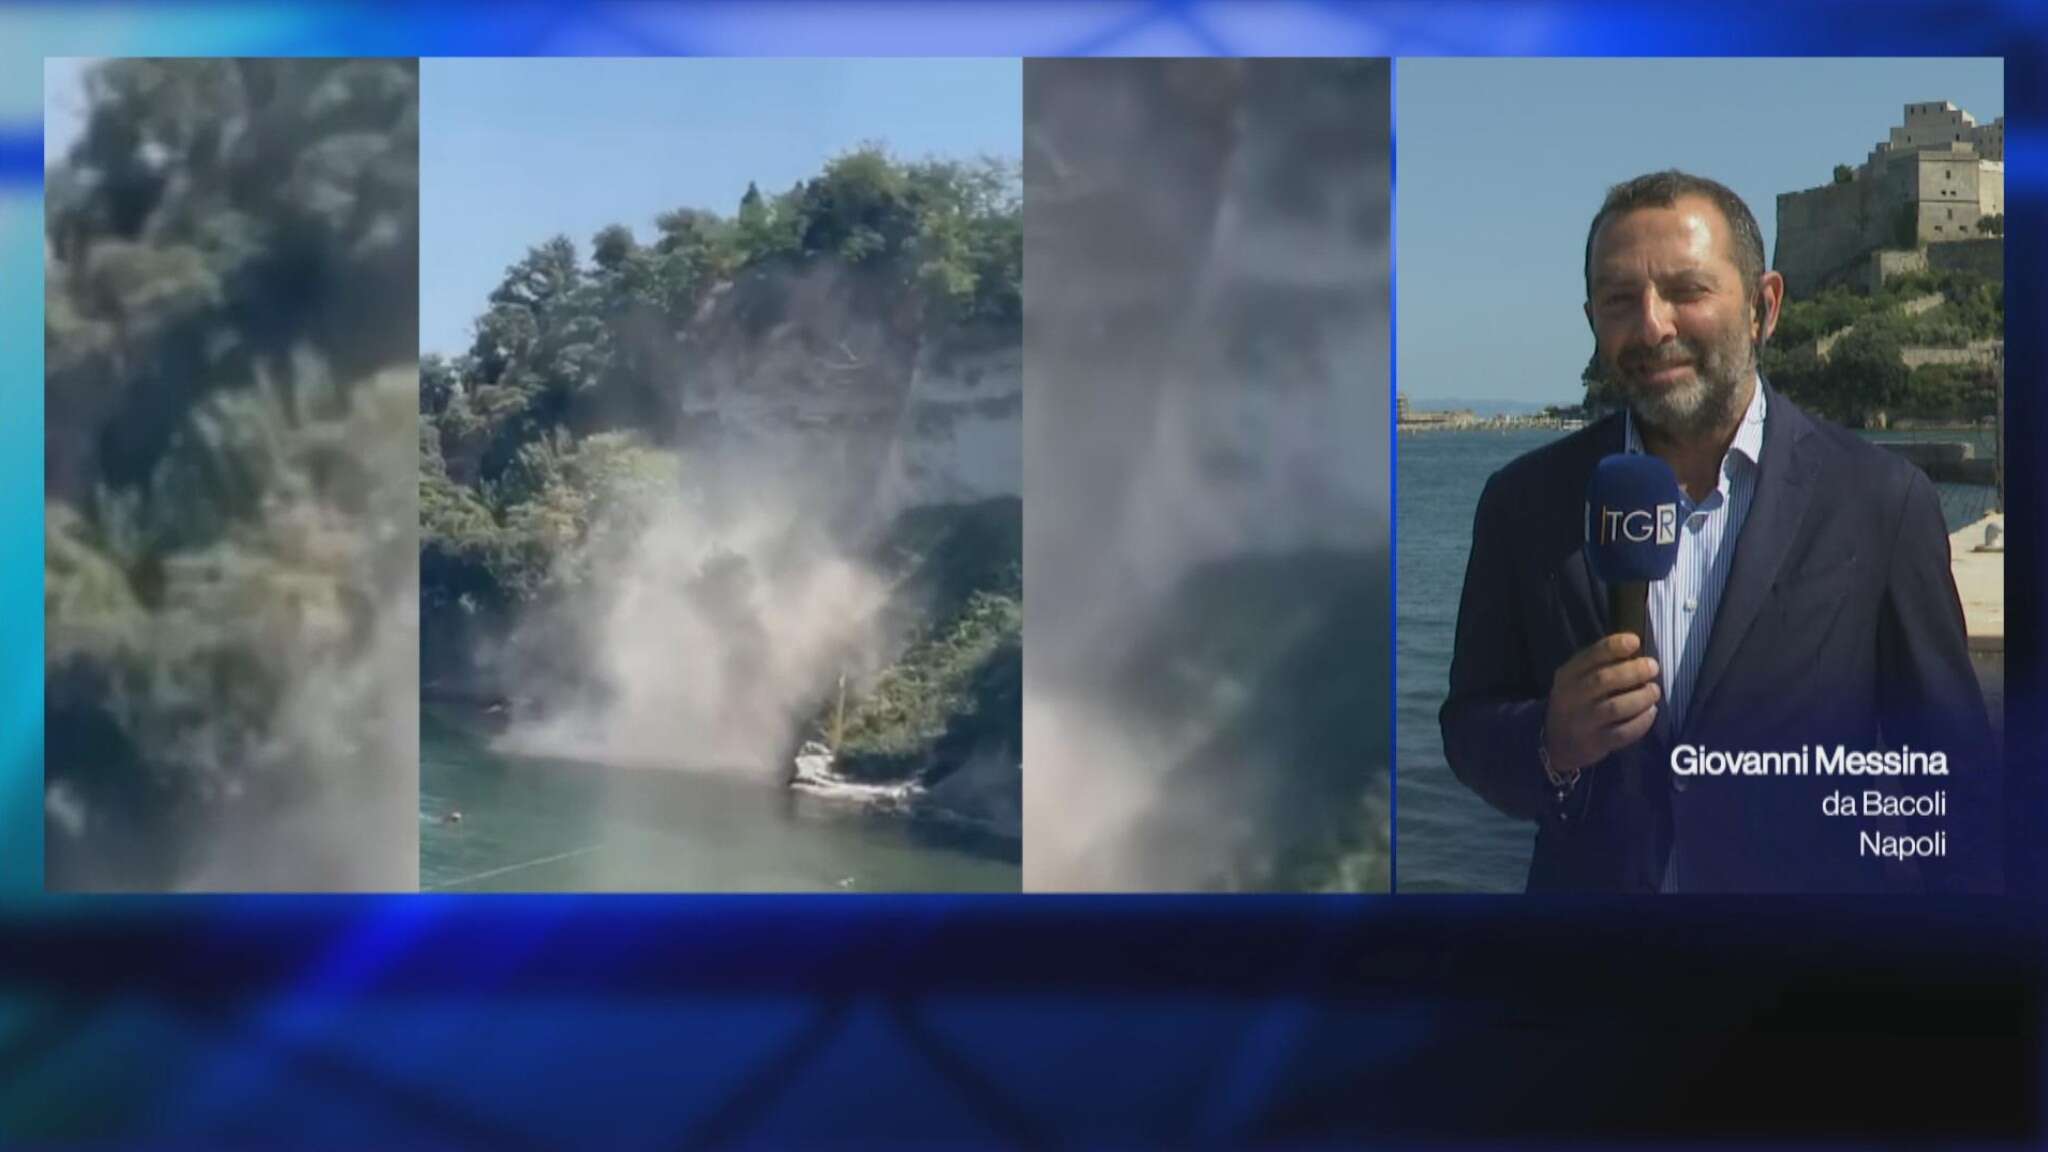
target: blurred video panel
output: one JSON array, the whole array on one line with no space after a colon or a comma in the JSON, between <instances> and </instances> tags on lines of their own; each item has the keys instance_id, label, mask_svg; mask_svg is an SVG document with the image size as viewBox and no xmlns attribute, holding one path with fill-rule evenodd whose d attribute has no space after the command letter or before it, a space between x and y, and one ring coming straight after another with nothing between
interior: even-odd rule
<instances>
[{"instance_id":1,"label":"blurred video panel","mask_svg":"<svg viewBox=\"0 0 2048 1152\"><path fill-rule=\"evenodd\" d=\"M1386 60L1145 60L1027 60L1025 78L1026 569L1033 587L1025 665L1025 884L1030 890L1387 890L1390 864L1389 218L1391 159Z\"/></svg>"},{"instance_id":2,"label":"blurred video panel","mask_svg":"<svg viewBox=\"0 0 2048 1152\"><path fill-rule=\"evenodd\" d=\"M46 197L45 887L61 890L408 890L417 886L417 697L416 440L418 276L418 66L409 59L54 59L46 128L53 138Z\"/></svg>"}]
</instances>

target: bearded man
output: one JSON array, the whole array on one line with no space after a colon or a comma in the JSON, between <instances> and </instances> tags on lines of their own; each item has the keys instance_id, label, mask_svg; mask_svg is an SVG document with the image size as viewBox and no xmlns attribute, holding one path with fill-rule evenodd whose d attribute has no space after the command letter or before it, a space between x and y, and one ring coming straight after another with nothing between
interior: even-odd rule
<instances>
[{"instance_id":1,"label":"bearded man","mask_svg":"<svg viewBox=\"0 0 2048 1152\"><path fill-rule=\"evenodd\" d=\"M1905 460L1804 412L1760 377L1757 356L1777 323L1785 283L1766 267L1759 227L1742 199L1717 181L1666 170L1613 187L1589 227L1585 251L1586 305L1602 379L1622 406L1612 415L1512 462L1490 478L1478 505L1441 725L1447 759L1457 777L1500 811L1539 824L1528 884L1530 891L1725 892L1998 889L2002 874L1995 836L1999 766L1973 670L1936 489ZM1648 592L1649 647L1609 623L1606 591L1584 556L1583 500L1598 461L1621 452L1651 452L1670 464L1684 492L1676 566ZM1770 764L1766 774L1698 772L1700 764ZM1911 770L1843 772L1847 757ZM1898 815L1928 808L1942 792L1944 817Z\"/></svg>"}]
</instances>

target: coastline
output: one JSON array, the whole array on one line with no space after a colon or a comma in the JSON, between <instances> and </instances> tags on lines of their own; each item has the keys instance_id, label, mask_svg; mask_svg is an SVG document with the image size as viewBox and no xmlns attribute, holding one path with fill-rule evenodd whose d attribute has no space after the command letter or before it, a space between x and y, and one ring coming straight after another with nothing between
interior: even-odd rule
<instances>
[{"instance_id":1,"label":"coastline","mask_svg":"<svg viewBox=\"0 0 2048 1152\"><path fill-rule=\"evenodd\" d=\"M924 828L939 830L979 844L981 854L1007 858L1022 845L1021 810L1014 821L976 801L977 783L963 769L929 785L916 779L879 783L863 781L813 766L806 772L802 754L794 753L776 787L789 796ZM513 719L512 703L497 694L438 682L422 686L420 701L422 723L488 747L507 731Z\"/></svg>"},{"instance_id":2,"label":"coastline","mask_svg":"<svg viewBox=\"0 0 2048 1152\"><path fill-rule=\"evenodd\" d=\"M1564 432L1577 431L1588 422L1582 419L1535 416L1507 416L1480 417L1467 414L1448 414L1445 419L1421 420L1411 419L1398 421L1395 426L1398 434L1421 433L1443 431L1502 431L1543 429Z\"/></svg>"}]
</instances>

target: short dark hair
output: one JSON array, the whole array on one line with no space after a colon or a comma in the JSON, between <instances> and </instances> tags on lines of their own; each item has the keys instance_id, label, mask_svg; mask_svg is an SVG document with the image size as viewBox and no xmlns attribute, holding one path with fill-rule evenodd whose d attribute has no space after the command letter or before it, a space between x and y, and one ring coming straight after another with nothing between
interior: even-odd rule
<instances>
[{"instance_id":1,"label":"short dark hair","mask_svg":"<svg viewBox=\"0 0 2048 1152\"><path fill-rule=\"evenodd\" d=\"M1591 253L1599 228L1608 218L1646 207L1669 207L1682 197L1701 197L1713 202L1728 224L1733 255L1746 295L1754 296L1766 265L1759 225L1747 205L1735 192L1717 181L1672 169L1640 176L1610 188L1587 233L1583 268L1588 299L1591 295L1590 276Z\"/></svg>"}]
</instances>

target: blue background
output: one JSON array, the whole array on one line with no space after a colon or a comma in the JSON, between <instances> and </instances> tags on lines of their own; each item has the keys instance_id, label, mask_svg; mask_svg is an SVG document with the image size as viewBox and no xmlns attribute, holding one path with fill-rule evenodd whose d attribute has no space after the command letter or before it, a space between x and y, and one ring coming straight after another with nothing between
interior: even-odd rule
<instances>
[{"instance_id":1,"label":"blue background","mask_svg":"<svg viewBox=\"0 0 2048 1152\"><path fill-rule=\"evenodd\" d=\"M1743 1145L1779 1138L1960 1137L2010 1144L2035 1142L2043 1077L2040 908L2042 568L2042 415L2044 18L2021 4L1795 6L1727 1L1667 8L1638 4L912 4L724 3L685 8L486 6L428 11L353 5L0 7L0 651L0 1141L486 1146L767 1144L892 1140L1210 1144L1253 1142L1633 1140L1682 1133ZM875 898L50 898L41 896L41 56L185 54L1051 55L1072 54L2001 55L2007 57L2009 429L2008 674L2014 898L1961 903L1688 900L1677 904L1472 898L989 899Z\"/></svg>"}]
</instances>

